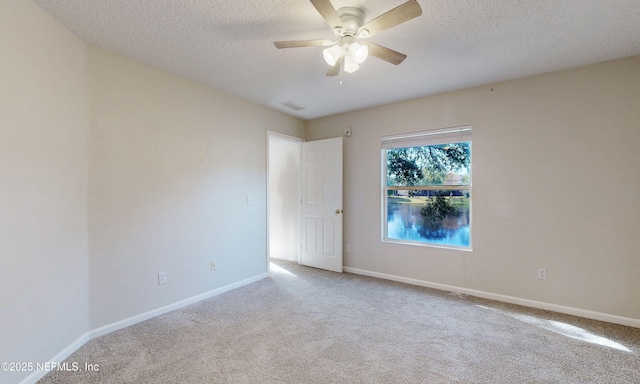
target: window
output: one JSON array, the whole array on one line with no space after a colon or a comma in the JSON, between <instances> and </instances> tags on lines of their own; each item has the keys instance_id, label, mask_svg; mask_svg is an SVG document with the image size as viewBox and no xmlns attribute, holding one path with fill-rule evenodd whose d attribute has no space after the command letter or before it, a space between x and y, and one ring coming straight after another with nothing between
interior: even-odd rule
<instances>
[{"instance_id":1,"label":"window","mask_svg":"<svg viewBox=\"0 0 640 384\"><path fill-rule=\"evenodd\" d=\"M464 249L471 249L471 197L472 193L471 172L471 126L465 126L382 138L383 197L383 241Z\"/></svg>"}]
</instances>

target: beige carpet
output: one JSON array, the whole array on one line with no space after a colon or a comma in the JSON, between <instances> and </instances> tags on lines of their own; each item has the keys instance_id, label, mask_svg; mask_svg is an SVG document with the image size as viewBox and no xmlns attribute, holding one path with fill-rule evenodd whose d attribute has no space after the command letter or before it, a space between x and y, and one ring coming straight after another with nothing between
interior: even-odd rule
<instances>
[{"instance_id":1,"label":"beige carpet","mask_svg":"<svg viewBox=\"0 0 640 384\"><path fill-rule=\"evenodd\" d=\"M38 383L390 383L640 383L640 329L621 326L470 297L460 298L444 292L350 274L340 274L302 267L294 263L276 261L272 277L90 341L66 360L81 366L79 372L51 372ZM85 363L97 365L99 372L87 372L82 369Z\"/></svg>"}]
</instances>

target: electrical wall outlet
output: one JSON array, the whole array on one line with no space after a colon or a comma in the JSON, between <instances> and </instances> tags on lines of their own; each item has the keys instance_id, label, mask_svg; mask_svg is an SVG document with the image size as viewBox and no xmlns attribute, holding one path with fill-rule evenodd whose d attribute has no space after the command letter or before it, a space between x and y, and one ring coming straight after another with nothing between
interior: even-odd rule
<instances>
[{"instance_id":1,"label":"electrical wall outlet","mask_svg":"<svg viewBox=\"0 0 640 384\"><path fill-rule=\"evenodd\" d=\"M217 269L217 265L215 260L211 260L210 265L210 270L213 271Z\"/></svg>"},{"instance_id":2,"label":"electrical wall outlet","mask_svg":"<svg viewBox=\"0 0 640 384\"><path fill-rule=\"evenodd\" d=\"M246 204L249 205L254 205L255 203L255 197L253 196L247 196L246 200Z\"/></svg>"},{"instance_id":3,"label":"electrical wall outlet","mask_svg":"<svg viewBox=\"0 0 640 384\"><path fill-rule=\"evenodd\" d=\"M547 270L543 268L539 269L538 270L538 279L543 280L547 280Z\"/></svg>"},{"instance_id":4,"label":"electrical wall outlet","mask_svg":"<svg viewBox=\"0 0 640 384\"><path fill-rule=\"evenodd\" d=\"M167 281L166 272L159 272L158 275L158 285L161 285L166 283Z\"/></svg>"},{"instance_id":5,"label":"electrical wall outlet","mask_svg":"<svg viewBox=\"0 0 640 384\"><path fill-rule=\"evenodd\" d=\"M345 244L345 253L350 253L351 249L350 244Z\"/></svg>"}]
</instances>

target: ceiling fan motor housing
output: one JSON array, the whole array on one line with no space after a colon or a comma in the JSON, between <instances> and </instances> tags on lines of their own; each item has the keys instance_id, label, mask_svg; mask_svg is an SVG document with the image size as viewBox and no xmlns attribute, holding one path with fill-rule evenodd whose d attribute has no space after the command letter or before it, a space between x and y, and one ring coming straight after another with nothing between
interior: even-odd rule
<instances>
[{"instance_id":1,"label":"ceiling fan motor housing","mask_svg":"<svg viewBox=\"0 0 640 384\"><path fill-rule=\"evenodd\" d=\"M339 37L347 36L356 37L359 30L364 24L364 19L365 15L363 11L357 8L351 7L344 7L337 10L337 12L343 24L341 30L336 32L336 36Z\"/></svg>"}]
</instances>

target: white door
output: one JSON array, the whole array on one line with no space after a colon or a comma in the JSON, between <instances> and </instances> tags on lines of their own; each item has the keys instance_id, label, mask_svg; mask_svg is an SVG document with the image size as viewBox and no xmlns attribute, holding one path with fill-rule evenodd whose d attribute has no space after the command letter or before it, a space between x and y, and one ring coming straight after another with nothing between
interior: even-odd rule
<instances>
[{"instance_id":1,"label":"white door","mask_svg":"<svg viewBox=\"0 0 640 384\"><path fill-rule=\"evenodd\" d=\"M301 229L302 245L300 263L309 266L339 272L343 272L342 237L342 208L343 144L342 137L331 139L321 140L302 143L301 156Z\"/></svg>"}]
</instances>

